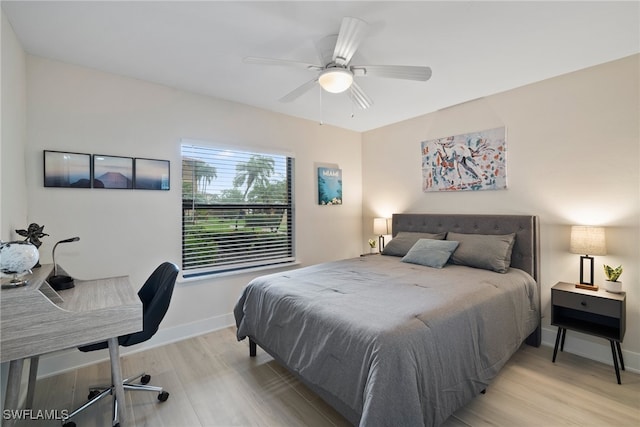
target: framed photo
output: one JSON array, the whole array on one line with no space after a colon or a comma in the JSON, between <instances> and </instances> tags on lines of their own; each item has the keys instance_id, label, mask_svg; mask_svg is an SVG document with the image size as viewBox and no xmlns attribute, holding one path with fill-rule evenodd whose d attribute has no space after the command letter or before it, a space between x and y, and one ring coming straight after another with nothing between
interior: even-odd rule
<instances>
[{"instance_id":1,"label":"framed photo","mask_svg":"<svg viewBox=\"0 0 640 427\"><path fill-rule=\"evenodd\" d=\"M170 190L170 162L167 160L158 160L152 159L136 158L134 164L135 168L134 181L134 188L137 189L160 190Z\"/></svg>"},{"instance_id":2,"label":"framed photo","mask_svg":"<svg viewBox=\"0 0 640 427\"><path fill-rule=\"evenodd\" d=\"M127 157L101 155L93 154L93 188L122 189L133 189L133 158Z\"/></svg>"},{"instance_id":3,"label":"framed photo","mask_svg":"<svg viewBox=\"0 0 640 427\"><path fill-rule=\"evenodd\" d=\"M82 153L63 152L44 150L43 154L44 158L44 187L51 187L86 188L91 188L91 155Z\"/></svg>"},{"instance_id":4,"label":"framed photo","mask_svg":"<svg viewBox=\"0 0 640 427\"><path fill-rule=\"evenodd\" d=\"M336 168L318 167L318 203L325 206L338 205L342 205L342 173L341 169Z\"/></svg>"}]
</instances>

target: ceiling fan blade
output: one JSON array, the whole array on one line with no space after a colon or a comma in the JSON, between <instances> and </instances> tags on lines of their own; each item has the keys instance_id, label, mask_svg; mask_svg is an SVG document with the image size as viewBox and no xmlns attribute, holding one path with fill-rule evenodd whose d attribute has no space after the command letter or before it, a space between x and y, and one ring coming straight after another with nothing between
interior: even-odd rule
<instances>
[{"instance_id":1,"label":"ceiling fan blade","mask_svg":"<svg viewBox=\"0 0 640 427\"><path fill-rule=\"evenodd\" d=\"M350 88L349 92L349 96L354 104L363 110L368 108L373 105L373 102L355 82L353 82Z\"/></svg>"},{"instance_id":2,"label":"ceiling fan blade","mask_svg":"<svg viewBox=\"0 0 640 427\"><path fill-rule=\"evenodd\" d=\"M370 76L392 78L409 80L426 81L431 77L432 72L430 67L418 66L379 65L359 65L350 67L355 76Z\"/></svg>"},{"instance_id":3,"label":"ceiling fan blade","mask_svg":"<svg viewBox=\"0 0 640 427\"><path fill-rule=\"evenodd\" d=\"M323 69L323 67L318 65L309 63L294 61L279 59L272 58L250 57L243 58L243 62L251 64L271 65L286 66L305 69L313 71L319 71Z\"/></svg>"},{"instance_id":4,"label":"ceiling fan blade","mask_svg":"<svg viewBox=\"0 0 640 427\"><path fill-rule=\"evenodd\" d=\"M366 34L367 23L359 19L351 17L344 17L340 29L333 54L333 61L340 65L347 65L356 51Z\"/></svg>"},{"instance_id":5,"label":"ceiling fan blade","mask_svg":"<svg viewBox=\"0 0 640 427\"><path fill-rule=\"evenodd\" d=\"M327 36L315 42L315 46L322 64L330 64L333 60L333 55L338 37L337 33L333 35Z\"/></svg>"},{"instance_id":6,"label":"ceiling fan blade","mask_svg":"<svg viewBox=\"0 0 640 427\"><path fill-rule=\"evenodd\" d=\"M296 99L311 89L315 86L318 80L319 79L315 78L311 80L298 87L283 97L278 100L284 103L290 102Z\"/></svg>"}]
</instances>

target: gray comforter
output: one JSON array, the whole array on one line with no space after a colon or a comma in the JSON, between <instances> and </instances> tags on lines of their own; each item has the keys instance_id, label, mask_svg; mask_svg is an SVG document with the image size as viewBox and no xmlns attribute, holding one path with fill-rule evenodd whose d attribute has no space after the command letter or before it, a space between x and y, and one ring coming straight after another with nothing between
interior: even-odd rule
<instances>
[{"instance_id":1,"label":"gray comforter","mask_svg":"<svg viewBox=\"0 0 640 427\"><path fill-rule=\"evenodd\" d=\"M234 310L238 340L251 337L332 404L352 422L364 426L433 426L441 423L485 388L539 322L536 282L525 272L512 268L505 274L455 265L439 269L404 263L397 257L369 256L318 265L256 278L245 289Z\"/></svg>"}]
</instances>

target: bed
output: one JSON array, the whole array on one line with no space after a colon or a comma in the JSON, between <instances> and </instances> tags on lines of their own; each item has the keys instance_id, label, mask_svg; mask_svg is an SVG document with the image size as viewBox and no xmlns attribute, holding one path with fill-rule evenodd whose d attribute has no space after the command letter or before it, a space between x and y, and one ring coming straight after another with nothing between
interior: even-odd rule
<instances>
[{"instance_id":1,"label":"bed","mask_svg":"<svg viewBox=\"0 0 640 427\"><path fill-rule=\"evenodd\" d=\"M239 341L249 337L250 353L254 357L258 345L355 425L371 427L397 425L438 426L454 412L486 389L502 367L524 342L535 347L540 345L540 303L537 217L521 215L394 214L392 219L393 239L385 248L386 255L365 256L321 264L255 278L246 286L234 309ZM506 266L469 266L493 250L494 241L508 242L510 257L501 260ZM432 255L445 247L456 246L442 268L431 267ZM427 266L421 257L428 253Z\"/></svg>"}]
</instances>

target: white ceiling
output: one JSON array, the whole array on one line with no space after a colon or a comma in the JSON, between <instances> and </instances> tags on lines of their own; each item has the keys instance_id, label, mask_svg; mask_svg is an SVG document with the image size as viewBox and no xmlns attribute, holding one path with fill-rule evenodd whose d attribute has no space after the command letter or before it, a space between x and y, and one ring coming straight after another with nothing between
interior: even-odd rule
<instances>
[{"instance_id":1,"label":"white ceiling","mask_svg":"<svg viewBox=\"0 0 640 427\"><path fill-rule=\"evenodd\" d=\"M640 52L640 5L638 1L616 2L488 2L472 1L374 2L354 1L332 2L252 2L236 1L112 2L2 1L2 8L27 53L191 91L358 131L365 131L474 99ZM327 35L337 34L343 16L357 17L369 23L369 35L361 45L352 62L362 64L427 65L434 71L427 83L358 76L356 81L375 103L369 110L353 110L346 95L323 94L321 108L319 88L312 90L291 103L282 103L277 100L315 75L303 69L242 63L243 56L256 56L319 63L314 43Z\"/></svg>"}]
</instances>

